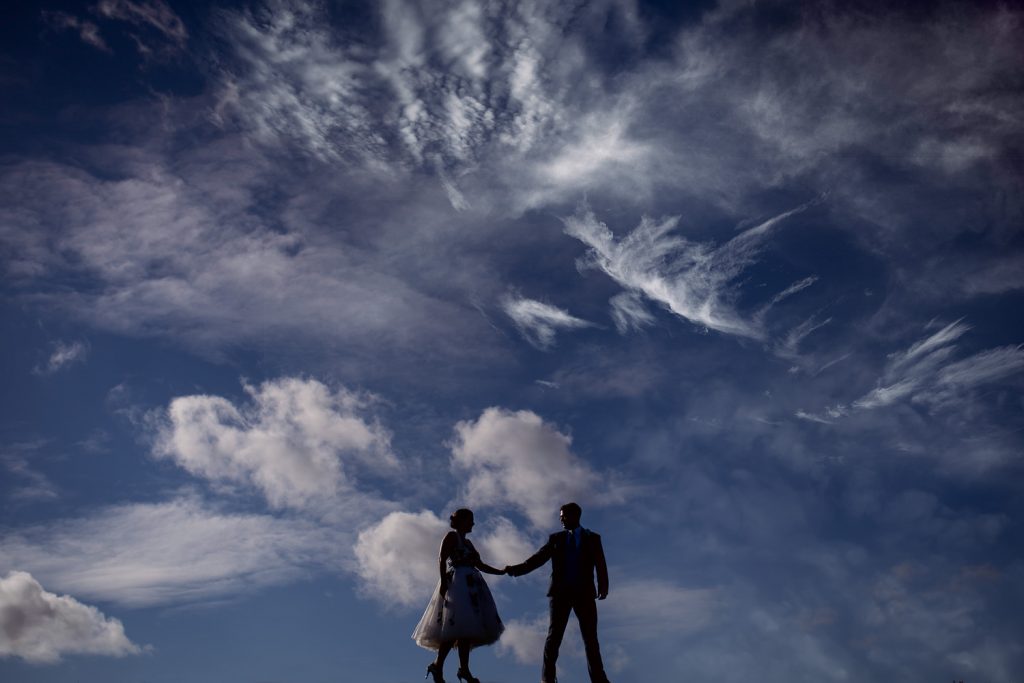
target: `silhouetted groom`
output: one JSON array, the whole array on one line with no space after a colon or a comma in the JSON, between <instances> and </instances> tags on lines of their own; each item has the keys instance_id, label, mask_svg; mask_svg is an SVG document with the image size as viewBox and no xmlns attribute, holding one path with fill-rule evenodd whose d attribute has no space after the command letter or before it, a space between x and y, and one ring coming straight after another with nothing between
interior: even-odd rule
<instances>
[{"instance_id":1,"label":"silhouetted groom","mask_svg":"<svg viewBox=\"0 0 1024 683\"><path fill-rule=\"evenodd\" d=\"M545 545L525 562L504 568L510 576L519 576L537 569L550 559L552 563L551 583L548 593L550 609L550 623L543 654L542 683L556 683L556 661L570 612L576 612L585 648L589 675L592 683L609 683L603 667L597 633L597 612L595 599L605 599L608 593L608 573L600 536L579 526L582 510L578 504L570 502L561 507L560 520L565 531L552 534ZM597 591L594 584L595 570L597 577Z\"/></svg>"}]
</instances>

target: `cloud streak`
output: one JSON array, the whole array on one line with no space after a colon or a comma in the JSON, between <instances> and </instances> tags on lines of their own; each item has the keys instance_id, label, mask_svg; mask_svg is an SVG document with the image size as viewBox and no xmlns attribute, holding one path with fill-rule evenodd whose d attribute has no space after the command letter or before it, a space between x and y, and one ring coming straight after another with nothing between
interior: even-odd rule
<instances>
[{"instance_id":1,"label":"cloud streak","mask_svg":"<svg viewBox=\"0 0 1024 683\"><path fill-rule=\"evenodd\" d=\"M46 375L53 374L77 363L85 362L89 348L85 343L77 341L67 343L58 341L55 345L46 363L42 366L38 366L33 370L37 374Z\"/></svg>"},{"instance_id":2,"label":"cloud streak","mask_svg":"<svg viewBox=\"0 0 1024 683\"><path fill-rule=\"evenodd\" d=\"M509 296L502 303L503 310L510 318L524 338L532 345L541 350L550 350L555 344L557 331L579 329L592 327L593 323L573 316L563 309L531 299Z\"/></svg>"},{"instance_id":3,"label":"cloud streak","mask_svg":"<svg viewBox=\"0 0 1024 683\"><path fill-rule=\"evenodd\" d=\"M678 216L656 220L644 217L634 230L618 239L587 205L580 206L575 214L563 220L566 233L587 245L589 249L581 262L582 266L597 268L628 290L660 304L677 316L697 325L726 334L761 340L766 333L757 322L742 315L736 307L738 292L734 279L754 262L763 243L777 225L810 206L805 204L754 226L721 245L693 242L677 234Z\"/></svg>"},{"instance_id":4,"label":"cloud streak","mask_svg":"<svg viewBox=\"0 0 1024 683\"><path fill-rule=\"evenodd\" d=\"M298 519L221 512L189 496L158 503L136 503L104 507L81 516L23 528L0 536L0 570L25 569L48 586L76 595L135 608L159 605L196 603L237 595L300 580L315 572L330 571L346 565L353 535Z\"/></svg>"}]
</instances>

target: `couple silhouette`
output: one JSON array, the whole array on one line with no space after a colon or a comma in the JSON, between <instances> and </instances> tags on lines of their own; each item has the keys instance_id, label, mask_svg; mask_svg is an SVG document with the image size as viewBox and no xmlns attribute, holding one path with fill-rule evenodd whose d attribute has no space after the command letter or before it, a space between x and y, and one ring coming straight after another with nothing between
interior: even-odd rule
<instances>
[{"instance_id":1,"label":"couple silhouette","mask_svg":"<svg viewBox=\"0 0 1024 683\"><path fill-rule=\"evenodd\" d=\"M583 640L591 683L609 683L603 667L597 633L597 615L596 600L602 600L608 595L608 573L600 536L580 526L582 510L577 503L567 503L559 509L563 532L554 533L538 551L522 563L499 569L486 564L466 536L475 525L472 511L464 508L455 511L450 517L451 530L443 539L439 555L439 583L412 636L419 646L437 651L437 657L427 666L427 677L433 677L433 683L444 683L443 668L446 656L457 647L460 665L456 676L466 683L481 683L469 671L469 655L472 648L495 643L504 630L492 596L481 574L522 576L551 561L551 580L547 595L549 599L549 627L544 647L541 683L556 683L556 661L570 612L576 612Z\"/></svg>"}]
</instances>

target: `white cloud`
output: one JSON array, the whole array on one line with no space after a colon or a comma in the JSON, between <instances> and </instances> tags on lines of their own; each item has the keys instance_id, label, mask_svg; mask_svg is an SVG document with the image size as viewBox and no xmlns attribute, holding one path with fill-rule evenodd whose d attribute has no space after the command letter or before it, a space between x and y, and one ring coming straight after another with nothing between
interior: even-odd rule
<instances>
[{"instance_id":1,"label":"white cloud","mask_svg":"<svg viewBox=\"0 0 1024 683\"><path fill-rule=\"evenodd\" d=\"M313 379L284 378L245 388L252 404L238 407L223 397L203 395L174 398L167 411L167 423L160 430L154 453L172 459L193 474L216 482L232 482L255 486L275 508L298 508L319 507L345 496L346 505L357 508L369 499L356 491L354 474L361 468L380 473L395 469L399 463L390 449L389 435L380 425L364 417L364 399L342 387L334 391Z\"/></svg>"},{"instance_id":2,"label":"white cloud","mask_svg":"<svg viewBox=\"0 0 1024 683\"><path fill-rule=\"evenodd\" d=\"M564 219L566 233L590 247L584 264L598 268L625 288L661 304L680 317L719 332L753 338L762 338L765 333L756 320L745 320L735 307L736 290L733 280L754 261L762 243L777 224L806 208L805 204L748 229L720 246L693 242L674 233L680 218L668 217L658 221L645 217L633 231L617 240L610 229L597 219L588 206L582 205L573 216Z\"/></svg>"},{"instance_id":3,"label":"white cloud","mask_svg":"<svg viewBox=\"0 0 1024 683\"><path fill-rule=\"evenodd\" d=\"M909 397L916 401L937 404L954 400L958 394L980 385L999 381L1024 369L1024 346L1010 346L986 350L959 360L951 360L957 349L954 342L972 328L959 320L910 346L906 351L892 354L879 386L853 403L854 408L870 409L884 407Z\"/></svg>"},{"instance_id":4,"label":"white cloud","mask_svg":"<svg viewBox=\"0 0 1024 683\"><path fill-rule=\"evenodd\" d=\"M438 554L441 541L450 528L448 523L429 511L415 512L392 512L375 524L360 532L355 547L357 566L356 571L366 592L389 606L424 607L439 579ZM478 526L473 535L473 541L485 562L498 568L524 560L535 548L509 520L502 518L481 520L478 514ZM487 581L494 581L496 577L488 576Z\"/></svg>"},{"instance_id":5,"label":"white cloud","mask_svg":"<svg viewBox=\"0 0 1024 683\"><path fill-rule=\"evenodd\" d=\"M579 137L564 144L553 157L538 167L538 178L544 188L554 188L561 192L584 190L602 179L607 183L611 176L629 184L638 184L638 179L646 177L645 173L637 173L637 169L647 166L650 151L646 145L630 138L626 131L631 113L627 110L610 114L602 113L578 124ZM539 190L541 198L550 191Z\"/></svg>"},{"instance_id":6,"label":"white cloud","mask_svg":"<svg viewBox=\"0 0 1024 683\"><path fill-rule=\"evenodd\" d=\"M937 381L939 385L946 385L954 387L961 386L967 387L997 381L1014 374L1024 369L1024 344L1014 346L1005 346L987 350L958 361L950 363L941 369Z\"/></svg>"},{"instance_id":7,"label":"white cloud","mask_svg":"<svg viewBox=\"0 0 1024 683\"><path fill-rule=\"evenodd\" d=\"M943 327L939 331L920 341L915 343L904 352L892 354L891 358L890 373L924 356L928 356L934 351L953 342L971 329L969 325L964 324L959 320Z\"/></svg>"},{"instance_id":8,"label":"white cloud","mask_svg":"<svg viewBox=\"0 0 1024 683\"><path fill-rule=\"evenodd\" d=\"M822 424L833 424L833 420L821 416L816 414L810 413L803 410L799 410L795 412L795 416L800 419L808 421L815 422Z\"/></svg>"},{"instance_id":9,"label":"white cloud","mask_svg":"<svg viewBox=\"0 0 1024 683\"><path fill-rule=\"evenodd\" d=\"M686 589L668 580L652 579L633 579L613 584L608 599L598 603L602 634L606 634L605 643L640 643L680 638L702 631L712 625L719 600L717 592L712 589ZM548 616L543 614L535 617L507 620L505 624L506 628L497 646L499 655L510 655L521 664L535 664L541 662L548 625ZM571 622L563 646L570 656L581 656L578 640L568 632L576 627ZM628 658L619 653L619 667ZM606 657L606 666L612 667Z\"/></svg>"},{"instance_id":10,"label":"white cloud","mask_svg":"<svg viewBox=\"0 0 1024 683\"><path fill-rule=\"evenodd\" d=\"M167 40L173 43L179 48L183 48L188 38L188 32L183 22L163 0L101 0L96 7L96 11L106 18L119 20L139 26L146 26L156 30Z\"/></svg>"},{"instance_id":11,"label":"white cloud","mask_svg":"<svg viewBox=\"0 0 1024 683\"><path fill-rule=\"evenodd\" d=\"M973 389L1007 380L1024 370L1024 345L1006 346L981 351L960 359L954 359L958 349L956 343L971 327L958 320L910 345L906 350L892 353L876 387L847 405L841 403L827 409L825 416L801 411L796 414L799 418L824 423L832 423L835 419L851 415L851 410L873 410L887 407L908 400L928 407L933 410L963 407Z\"/></svg>"},{"instance_id":12,"label":"white cloud","mask_svg":"<svg viewBox=\"0 0 1024 683\"><path fill-rule=\"evenodd\" d=\"M78 596L134 607L200 602L296 581L315 571L338 571L350 562L351 532L296 519L220 512L192 498L180 498L166 502L129 504L103 508L86 515L23 528L0 537L0 570L25 569L47 585Z\"/></svg>"},{"instance_id":13,"label":"white cloud","mask_svg":"<svg viewBox=\"0 0 1024 683\"><path fill-rule=\"evenodd\" d=\"M319 191L293 188L296 207L273 217L257 206L259 175L267 171L265 161L234 139L205 152L196 149L170 171L166 161L139 150L126 162L104 161L118 168L119 179L103 178L59 164L28 162L11 164L0 170L0 241L6 275L17 280L35 304L116 333L140 336L162 336L211 356L236 343L274 344L286 340L291 349L315 339L344 344L351 351L346 362L359 367L362 354L398 348L406 360L426 353L451 354L456 346L464 359L487 354L480 337L491 332L461 301L426 293L421 282L410 282L409 243L398 239L377 249L339 239L338 231L323 227L336 219L317 214ZM73 291L50 288L51 277L87 278L90 287ZM415 257L443 259L447 254L426 254L418 245Z\"/></svg>"},{"instance_id":14,"label":"white cloud","mask_svg":"<svg viewBox=\"0 0 1024 683\"><path fill-rule=\"evenodd\" d=\"M386 142L377 130L376 122L357 93L373 73L331 34L328 20L318 5L284 0L275 0L256 11L224 12L221 27L230 50L221 78L224 92L218 111L221 115L230 112L256 140L276 146L298 145L300 149L322 160L337 161L353 157L362 162L376 163L386 157Z\"/></svg>"},{"instance_id":15,"label":"white cloud","mask_svg":"<svg viewBox=\"0 0 1024 683\"><path fill-rule=\"evenodd\" d=\"M56 11L44 11L42 15L44 19L57 29L77 31L82 41L99 50L110 53L111 50L104 40L96 24L87 20L82 20L68 13Z\"/></svg>"},{"instance_id":16,"label":"white cloud","mask_svg":"<svg viewBox=\"0 0 1024 683\"><path fill-rule=\"evenodd\" d=\"M430 511L422 511L418 513L392 512L374 525L360 532L354 548L357 561L357 571L366 591L389 605L397 604L406 606L425 605L439 579L438 554L441 541L450 526Z\"/></svg>"},{"instance_id":17,"label":"white cloud","mask_svg":"<svg viewBox=\"0 0 1024 683\"><path fill-rule=\"evenodd\" d=\"M535 552L538 546L530 539L514 524L506 518L500 516L494 517L488 516L482 523L482 532L474 542L485 562L495 567L501 568L507 565L520 563Z\"/></svg>"},{"instance_id":18,"label":"white cloud","mask_svg":"<svg viewBox=\"0 0 1024 683\"><path fill-rule=\"evenodd\" d=\"M16 478L21 480L22 485L13 489L11 496L14 500L27 501L35 501L52 500L58 497L58 490L55 484L42 472L33 467L29 460L28 454L38 449L41 443L22 443L9 446L0 451L0 463Z\"/></svg>"},{"instance_id":19,"label":"white cloud","mask_svg":"<svg viewBox=\"0 0 1024 683\"><path fill-rule=\"evenodd\" d=\"M548 627L548 618L546 614L530 619L513 619L505 622L505 630L497 644L497 652L502 655L511 654L520 664L539 664L542 660L543 649ZM572 639L566 639L571 643Z\"/></svg>"},{"instance_id":20,"label":"white cloud","mask_svg":"<svg viewBox=\"0 0 1024 683\"><path fill-rule=\"evenodd\" d=\"M0 657L18 657L33 663L55 663L65 654L83 654L119 656L141 653L141 648L129 640L120 621L104 615L97 609L66 595L60 596L45 590L31 574L21 571L12 571L0 580Z\"/></svg>"},{"instance_id":21,"label":"white cloud","mask_svg":"<svg viewBox=\"0 0 1024 683\"><path fill-rule=\"evenodd\" d=\"M35 374L53 374L76 363L83 362L88 354L88 346L82 342L76 341L70 343L60 342L56 343L45 365L34 368Z\"/></svg>"},{"instance_id":22,"label":"white cloud","mask_svg":"<svg viewBox=\"0 0 1024 683\"><path fill-rule=\"evenodd\" d=\"M608 599L600 604L602 620L608 630L618 638L636 641L646 641L666 637L677 637L691 634L708 627L714 619L718 594L714 589L689 589L665 579L628 579L619 584L611 585Z\"/></svg>"},{"instance_id":23,"label":"white cloud","mask_svg":"<svg viewBox=\"0 0 1024 683\"><path fill-rule=\"evenodd\" d=\"M513 321L519 331L530 344L542 350L551 348L555 343L555 334L558 329L579 329L594 326L590 322L573 316L563 309L531 299L510 296L505 299L502 305L505 312Z\"/></svg>"},{"instance_id":24,"label":"white cloud","mask_svg":"<svg viewBox=\"0 0 1024 683\"><path fill-rule=\"evenodd\" d=\"M574 499L582 504L612 504L622 502L623 493L614 489L596 472L570 450L571 438L530 411L512 411L494 407L485 410L476 421L460 421L455 428L455 439L452 445L452 464L459 476L468 476L464 489L464 498L470 505L517 509L539 528L549 527L555 524L560 506Z\"/></svg>"},{"instance_id":25,"label":"white cloud","mask_svg":"<svg viewBox=\"0 0 1024 683\"><path fill-rule=\"evenodd\" d=\"M794 327L788 332L780 342L777 349L777 353L784 358L796 358L798 355L799 347L805 338L817 330L827 325L832 321L831 317L818 321L813 315Z\"/></svg>"},{"instance_id":26,"label":"white cloud","mask_svg":"<svg viewBox=\"0 0 1024 683\"><path fill-rule=\"evenodd\" d=\"M794 283L781 292L772 297L770 304L772 305L776 304L789 297L813 285L819 278L816 276L810 276Z\"/></svg>"},{"instance_id":27,"label":"white cloud","mask_svg":"<svg viewBox=\"0 0 1024 683\"><path fill-rule=\"evenodd\" d=\"M624 334L632 330L637 330L654 323L654 317L645 307L639 294L632 292L624 292L614 296L610 300L612 318L619 333Z\"/></svg>"}]
</instances>

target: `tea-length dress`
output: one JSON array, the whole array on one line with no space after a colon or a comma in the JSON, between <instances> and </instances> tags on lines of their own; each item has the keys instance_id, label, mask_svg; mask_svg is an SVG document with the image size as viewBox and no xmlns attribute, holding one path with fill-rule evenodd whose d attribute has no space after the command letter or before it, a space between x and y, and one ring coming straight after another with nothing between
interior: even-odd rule
<instances>
[{"instance_id":1,"label":"tea-length dress","mask_svg":"<svg viewBox=\"0 0 1024 683\"><path fill-rule=\"evenodd\" d=\"M474 647L491 644L497 641L504 629L491 593L476 565L480 560L479 555L470 542L457 535L457 543L447 561L448 590L443 598L440 593L440 579L412 637L418 645L427 649L436 650L444 643L460 641Z\"/></svg>"}]
</instances>

